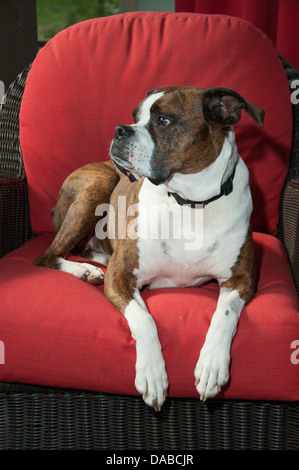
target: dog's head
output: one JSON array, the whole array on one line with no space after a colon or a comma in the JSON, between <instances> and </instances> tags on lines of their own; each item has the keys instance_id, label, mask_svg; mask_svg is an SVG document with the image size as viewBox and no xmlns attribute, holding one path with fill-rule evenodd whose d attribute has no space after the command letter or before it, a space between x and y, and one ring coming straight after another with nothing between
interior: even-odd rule
<instances>
[{"instance_id":1,"label":"dog's head","mask_svg":"<svg viewBox=\"0 0 299 470\"><path fill-rule=\"evenodd\" d=\"M176 86L152 90L133 112L134 124L130 125L120 125L116 127L114 140L111 145L111 156L116 167L133 181L137 180L144 176L157 185L169 180L174 173L179 172L185 174L197 173L211 164L221 152L225 136L229 127L239 121L241 117L241 110L244 109L255 121L259 126L263 126L264 111L250 103L236 92L225 88L207 88Z\"/></svg>"}]
</instances>

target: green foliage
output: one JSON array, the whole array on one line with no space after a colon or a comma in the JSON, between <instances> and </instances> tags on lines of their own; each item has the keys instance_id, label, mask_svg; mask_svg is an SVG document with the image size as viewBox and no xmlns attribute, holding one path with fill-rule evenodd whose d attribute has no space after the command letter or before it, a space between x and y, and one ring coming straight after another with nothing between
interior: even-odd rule
<instances>
[{"instance_id":1,"label":"green foliage","mask_svg":"<svg viewBox=\"0 0 299 470\"><path fill-rule=\"evenodd\" d=\"M38 39L42 41L47 40L63 29L75 23L91 18L110 15L119 13L119 9L118 0L40 0L36 0L37 10L38 34Z\"/></svg>"}]
</instances>

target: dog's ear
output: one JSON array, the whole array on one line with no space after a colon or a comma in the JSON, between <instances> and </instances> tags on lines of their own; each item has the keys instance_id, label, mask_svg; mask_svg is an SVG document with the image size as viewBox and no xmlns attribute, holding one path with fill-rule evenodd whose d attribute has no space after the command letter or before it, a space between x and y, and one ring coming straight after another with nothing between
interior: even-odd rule
<instances>
[{"instance_id":1,"label":"dog's ear","mask_svg":"<svg viewBox=\"0 0 299 470\"><path fill-rule=\"evenodd\" d=\"M156 92L156 90L159 90L157 89L152 89L154 90L147 91L146 95L148 96Z\"/></svg>"},{"instance_id":2,"label":"dog's ear","mask_svg":"<svg viewBox=\"0 0 299 470\"><path fill-rule=\"evenodd\" d=\"M147 92L147 96L152 95L152 94L160 92L165 90L165 87L159 87L161 88L156 88L151 90Z\"/></svg>"},{"instance_id":3,"label":"dog's ear","mask_svg":"<svg viewBox=\"0 0 299 470\"><path fill-rule=\"evenodd\" d=\"M246 100L243 97L233 90L225 88L211 88L204 91L203 102L203 107L204 117L207 122L212 121L217 122L224 126L236 124L241 119L241 110L244 109L260 127L263 127L264 111Z\"/></svg>"},{"instance_id":4,"label":"dog's ear","mask_svg":"<svg viewBox=\"0 0 299 470\"><path fill-rule=\"evenodd\" d=\"M162 86L164 87L159 87L151 90L147 92L147 96L151 95L152 94L162 92L166 93L170 91L175 90L179 87L175 86Z\"/></svg>"}]
</instances>

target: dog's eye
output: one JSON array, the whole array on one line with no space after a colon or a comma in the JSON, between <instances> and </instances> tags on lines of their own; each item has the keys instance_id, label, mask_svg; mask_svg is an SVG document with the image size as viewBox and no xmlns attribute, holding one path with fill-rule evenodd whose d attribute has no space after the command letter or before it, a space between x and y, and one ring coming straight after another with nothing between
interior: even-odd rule
<instances>
[{"instance_id":1,"label":"dog's eye","mask_svg":"<svg viewBox=\"0 0 299 470\"><path fill-rule=\"evenodd\" d=\"M159 116L156 120L156 124L160 127L164 127L168 126L171 122L172 121L168 118L163 116Z\"/></svg>"}]
</instances>

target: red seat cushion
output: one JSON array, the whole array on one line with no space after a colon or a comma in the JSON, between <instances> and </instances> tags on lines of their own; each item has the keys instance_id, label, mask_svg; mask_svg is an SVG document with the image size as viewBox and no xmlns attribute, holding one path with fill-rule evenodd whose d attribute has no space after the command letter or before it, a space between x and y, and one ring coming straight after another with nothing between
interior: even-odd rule
<instances>
[{"instance_id":1,"label":"red seat cushion","mask_svg":"<svg viewBox=\"0 0 299 470\"><path fill-rule=\"evenodd\" d=\"M93 286L66 273L33 266L34 258L47 247L52 239L52 235L40 235L0 261L1 309L1 325L0 338L5 346L5 364L0 366L0 380L124 394L137 394L134 386L135 372L135 345L125 319L103 296L103 286ZM218 396L227 398L273 400L299 400L299 377L296 350L292 349L292 343L299 338L298 302L284 250L277 239L269 235L255 234L255 244L260 276L257 295L241 314L238 330L232 345L231 380ZM169 395L179 397L198 397L194 384L193 372L216 304L219 288L215 282L199 288L144 290L142 295L157 325L170 382Z\"/></svg>"},{"instance_id":2,"label":"red seat cushion","mask_svg":"<svg viewBox=\"0 0 299 470\"><path fill-rule=\"evenodd\" d=\"M196 85L206 87L222 86L234 89L251 102L265 110L265 124L262 130L244 113L239 124L235 126L239 151L249 167L254 204L253 223L254 230L276 235L281 190L287 172L292 132L292 120L290 96L286 76L275 50L267 37L252 25L241 19L218 15L204 15L184 13L161 13L141 12L90 20L73 26L59 33L38 54L28 78L21 110L20 125L21 146L28 180L32 226L36 233L53 231L50 209L55 205L60 186L69 173L84 164L108 158L115 125L132 123L132 111L145 96L147 91L159 86L172 85Z\"/></svg>"}]
</instances>

